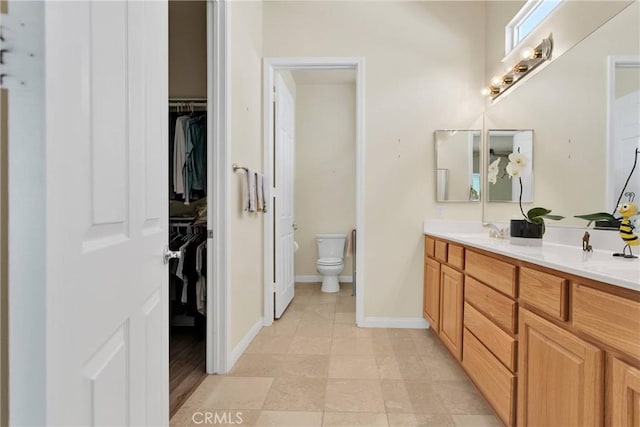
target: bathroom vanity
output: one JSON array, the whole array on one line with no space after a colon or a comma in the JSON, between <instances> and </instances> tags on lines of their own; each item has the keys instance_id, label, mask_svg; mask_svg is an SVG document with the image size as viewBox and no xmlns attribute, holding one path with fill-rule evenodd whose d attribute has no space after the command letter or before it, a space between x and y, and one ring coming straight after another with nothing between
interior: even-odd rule
<instances>
[{"instance_id":1,"label":"bathroom vanity","mask_svg":"<svg viewBox=\"0 0 640 427\"><path fill-rule=\"evenodd\" d=\"M491 405L504 424L510 426L638 426L640 421L640 260L614 260L606 250L584 255L580 247L546 243L540 248L516 247L503 240L491 239L484 233L441 232L425 225L424 288L423 314L433 330Z\"/></svg>"}]
</instances>

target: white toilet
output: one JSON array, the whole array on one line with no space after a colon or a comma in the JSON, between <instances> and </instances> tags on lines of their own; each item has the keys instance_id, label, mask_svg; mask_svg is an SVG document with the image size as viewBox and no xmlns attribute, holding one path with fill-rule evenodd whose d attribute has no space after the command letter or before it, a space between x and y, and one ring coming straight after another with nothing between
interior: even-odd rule
<instances>
[{"instance_id":1,"label":"white toilet","mask_svg":"<svg viewBox=\"0 0 640 427\"><path fill-rule=\"evenodd\" d=\"M318 250L317 270L322 276L322 283L321 292L334 293L340 290L338 278L339 274L344 270L344 258L345 252L346 234L317 234L316 239Z\"/></svg>"}]
</instances>

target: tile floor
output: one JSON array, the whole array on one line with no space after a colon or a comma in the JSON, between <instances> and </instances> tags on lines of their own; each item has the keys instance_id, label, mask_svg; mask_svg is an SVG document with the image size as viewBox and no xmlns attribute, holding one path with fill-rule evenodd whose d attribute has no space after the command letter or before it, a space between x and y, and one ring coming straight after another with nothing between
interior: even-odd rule
<instances>
[{"instance_id":1,"label":"tile floor","mask_svg":"<svg viewBox=\"0 0 640 427\"><path fill-rule=\"evenodd\" d=\"M228 375L208 376L171 420L171 426L178 427L198 425L296 426L501 426L485 400L475 389L441 343L428 330L358 328L355 324L355 297L351 296L351 285L344 285L338 294L322 294L319 284L301 284L296 286L296 295L283 318L262 329Z\"/></svg>"}]
</instances>

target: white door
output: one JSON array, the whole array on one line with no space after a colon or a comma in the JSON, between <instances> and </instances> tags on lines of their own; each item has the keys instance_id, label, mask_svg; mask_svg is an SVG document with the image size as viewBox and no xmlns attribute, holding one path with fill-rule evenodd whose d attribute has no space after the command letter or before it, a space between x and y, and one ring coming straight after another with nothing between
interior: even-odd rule
<instances>
[{"instance_id":1,"label":"white door","mask_svg":"<svg viewBox=\"0 0 640 427\"><path fill-rule=\"evenodd\" d=\"M275 301L275 318L280 318L288 305L294 297L294 286L295 282L294 271L294 177L295 109L295 104L293 96L278 72L276 76L276 113L275 134L276 156L275 178L276 198L276 222L275 239L276 243L275 256L276 278Z\"/></svg>"},{"instance_id":2,"label":"white door","mask_svg":"<svg viewBox=\"0 0 640 427\"><path fill-rule=\"evenodd\" d=\"M168 425L168 273L162 255L167 239L167 90L168 50L167 2L150 0L103 2L44 2L44 30L45 158L46 233L43 237L46 259L46 386L46 425L79 425Z\"/></svg>"},{"instance_id":3,"label":"white door","mask_svg":"<svg viewBox=\"0 0 640 427\"><path fill-rule=\"evenodd\" d=\"M608 207L616 208L618 199L628 178L630 179L624 192L636 192L636 204L640 193L640 169L636 167L631 177L629 176L637 156L636 150L640 150L640 91L636 91L616 99L613 106L613 146L611 162L611 169L613 177L612 184L612 200L608 201ZM623 195L620 203L630 200Z\"/></svg>"}]
</instances>

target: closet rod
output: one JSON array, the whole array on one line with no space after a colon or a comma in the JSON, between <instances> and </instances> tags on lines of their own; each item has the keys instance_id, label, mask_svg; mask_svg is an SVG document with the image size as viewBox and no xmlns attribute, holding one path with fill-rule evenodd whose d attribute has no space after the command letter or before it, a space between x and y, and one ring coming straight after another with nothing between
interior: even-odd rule
<instances>
[{"instance_id":1,"label":"closet rod","mask_svg":"<svg viewBox=\"0 0 640 427\"><path fill-rule=\"evenodd\" d=\"M173 100L169 101L169 106L172 107L183 107L187 108L192 106L195 107L207 107L208 105L206 101L176 101Z\"/></svg>"},{"instance_id":2,"label":"closet rod","mask_svg":"<svg viewBox=\"0 0 640 427\"><path fill-rule=\"evenodd\" d=\"M174 98L169 98L169 102L202 102L206 103L207 102L207 98L183 98L178 97Z\"/></svg>"}]
</instances>

